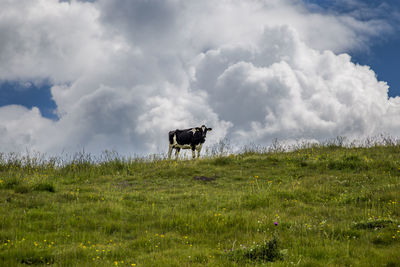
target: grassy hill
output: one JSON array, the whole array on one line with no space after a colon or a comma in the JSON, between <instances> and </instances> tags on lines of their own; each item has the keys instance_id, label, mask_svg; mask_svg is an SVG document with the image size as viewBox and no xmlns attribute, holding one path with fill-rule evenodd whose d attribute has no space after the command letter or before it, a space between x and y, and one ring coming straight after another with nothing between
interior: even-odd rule
<instances>
[{"instance_id":1,"label":"grassy hill","mask_svg":"<svg viewBox=\"0 0 400 267\"><path fill-rule=\"evenodd\" d=\"M302 149L291 152L258 153L249 151L235 155L183 161L125 159L110 155L98 163L83 155L61 165L57 159L46 159L1 155L0 160L0 266L37 265L74 266L263 266L400 266L400 146L375 146L371 148L346 148L332 145Z\"/></svg>"}]
</instances>

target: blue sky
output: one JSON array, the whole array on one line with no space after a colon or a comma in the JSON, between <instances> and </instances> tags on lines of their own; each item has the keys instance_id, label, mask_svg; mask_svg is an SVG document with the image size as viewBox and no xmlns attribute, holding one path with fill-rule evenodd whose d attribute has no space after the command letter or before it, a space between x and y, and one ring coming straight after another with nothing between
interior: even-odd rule
<instances>
[{"instance_id":1,"label":"blue sky","mask_svg":"<svg viewBox=\"0 0 400 267\"><path fill-rule=\"evenodd\" d=\"M389 97L400 96L400 33L399 35L390 37L388 40L384 40L378 43L372 45L370 51L364 52L357 52L353 54L353 61L363 65L369 65L376 73L379 80L385 81L390 85L389 92Z\"/></svg>"},{"instance_id":2,"label":"blue sky","mask_svg":"<svg viewBox=\"0 0 400 267\"><path fill-rule=\"evenodd\" d=\"M58 118L55 112L56 104L52 98L50 90L51 86L49 82L46 82L39 85L36 85L32 83L23 83L15 81L4 81L0 83L0 106L13 105L21 105L26 107L30 109L35 106L39 108L43 116L52 119L56 120Z\"/></svg>"}]
</instances>

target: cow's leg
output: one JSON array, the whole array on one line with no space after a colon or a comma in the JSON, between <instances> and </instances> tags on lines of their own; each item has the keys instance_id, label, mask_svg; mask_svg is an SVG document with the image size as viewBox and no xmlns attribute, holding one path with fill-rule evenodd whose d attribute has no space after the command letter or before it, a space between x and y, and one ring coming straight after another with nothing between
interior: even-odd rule
<instances>
[{"instance_id":1,"label":"cow's leg","mask_svg":"<svg viewBox=\"0 0 400 267\"><path fill-rule=\"evenodd\" d=\"M196 148L197 152L197 156L199 159L200 155L200 154L202 147L201 145Z\"/></svg>"},{"instance_id":2,"label":"cow's leg","mask_svg":"<svg viewBox=\"0 0 400 267\"><path fill-rule=\"evenodd\" d=\"M179 156L180 148L175 148L176 152L175 151L175 156L176 158L175 159L177 160Z\"/></svg>"},{"instance_id":3,"label":"cow's leg","mask_svg":"<svg viewBox=\"0 0 400 267\"><path fill-rule=\"evenodd\" d=\"M196 145L192 144L191 147L192 153L192 157L194 160L195 156Z\"/></svg>"},{"instance_id":4,"label":"cow's leg","mask_svg":"<svg viewBox=\"0 0 400 267\"><path fill-rule=\"evenodd\" d=\"M171 156L173 148L171 144L169 147L168 155L168 159L171 159Z\"/></svg>"}]
</instances>

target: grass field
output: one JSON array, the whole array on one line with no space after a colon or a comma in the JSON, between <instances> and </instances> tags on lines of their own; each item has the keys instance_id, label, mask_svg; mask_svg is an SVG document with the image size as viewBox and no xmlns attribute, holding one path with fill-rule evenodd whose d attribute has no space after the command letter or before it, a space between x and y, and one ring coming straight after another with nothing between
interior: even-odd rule
<instances>
[{"instance_id":1,"label":"grass field","mask_svg":"<svg viewBox=\"0 0 400 267\"><path fill-rule=\"evenodd\" d=\"M375 146L368 148L346 148L332 145L299 149L291 152L256 152L249 150L239 154L227 156L217 156L195 160L170 161L161 159L127 159L108 154L101 161L93 161L89 156L82 154L67 162L37 157L24 157L11 154L0 156L0 266L50 265L57 266L289 266L400 266L400 145Z\"/></svg>"}]
</instances>

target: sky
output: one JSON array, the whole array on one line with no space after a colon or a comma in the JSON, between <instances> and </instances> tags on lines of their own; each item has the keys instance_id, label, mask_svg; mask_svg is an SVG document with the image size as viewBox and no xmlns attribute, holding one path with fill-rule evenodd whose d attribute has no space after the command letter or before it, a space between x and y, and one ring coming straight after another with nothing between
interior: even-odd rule
<instances>
[{"instance_id":1,"label":"sky","mask_svg":"<svg viewBox=\"0 0 400 267\"><path fill-rule=\"evenodd\" d=\"M400 67L400 3L396 0L373 1L369 0L221 0L134 0L93 0L89 1L67 0L2 0L0 4L0 152L36 151L50 154L71 153L84 150L96 154L109 149L125 155L164 153L168 150L167 132L171 130L206 125L214 130L208 134L206 143L211 146L227 137L236 148L250 143L267 147L274 139L292 141L322 141L340 136L352 139L359 139L382 134L400 136L400 78L398 74Z\"/></svg>"},{"instance_id":2,"label":"sky","mask_svg":"<svg viewBox=\"0 0 400 267\"><path fill-rule=\"evenodd\" d=\"M393 31L388 34L384 34L377 40L372 40L364 49L347 51L352 57L352 61L360 64L370 66L375 72L379 80L386 81L389 85L389 97L400 96L400 76L398 75L400 68L400 38L399 30L400 20L400 2L397 0L388 0L382 1L370 0L356 1L340 0L336 1L328 0L308 0L308 4L314 4L325 12L346 13L354 13L359 12L357 18L367 20L373 17L386 21L392 27ZM362 11L366 9L368 11Z\"/></svg>"}]
</instances>

